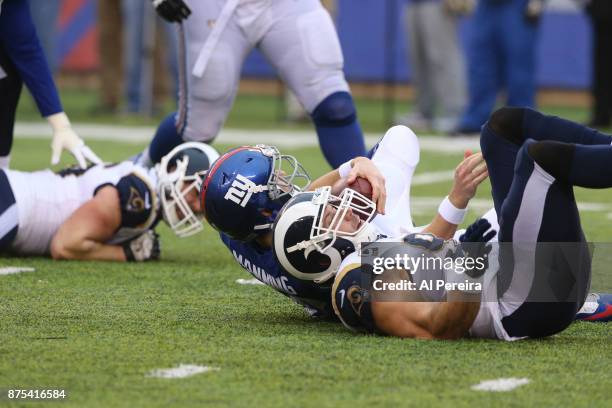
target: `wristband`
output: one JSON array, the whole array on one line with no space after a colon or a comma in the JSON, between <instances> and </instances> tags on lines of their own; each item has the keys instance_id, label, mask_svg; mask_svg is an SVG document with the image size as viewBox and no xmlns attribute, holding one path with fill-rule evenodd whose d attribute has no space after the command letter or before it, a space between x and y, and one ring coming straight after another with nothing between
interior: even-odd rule
<instances>
[{"instance_id":1,"label":"wristband","mask_svg":"<svg viewBox=\"0 0 612 408\"><path fill-rule=\"evenodd\" d=\"M450 201L447 195L441 203L438 209L438 214L444 219L448 222L452 224L459 225L463 222L467 213L467 207L464 209L459 209L454 206Z\"/></svg>"},{"instance_id":2,"label":"wristband","mask_svg":"<svg viewBox=\"0 0 612 408\"><path fill-rule=\"evenodd\" d=\"M352 169L352 164L351 166L352 159L344 163L338 168L338 172L340 176L340 178L346 178L349 174Z\"/></svg>"}]
</instances>

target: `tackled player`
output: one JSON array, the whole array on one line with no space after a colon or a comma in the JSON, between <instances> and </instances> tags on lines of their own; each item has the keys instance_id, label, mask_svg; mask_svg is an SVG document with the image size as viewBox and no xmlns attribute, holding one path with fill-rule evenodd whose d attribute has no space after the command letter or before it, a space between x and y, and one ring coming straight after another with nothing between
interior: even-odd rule
<instances>
[{"instance_id":1,"label":"tackled player","mask_svg":"<svg viewBox=\"0 0 612 408\"><path fill-rule=\"evenodd\" d=\"M86 169L71 168L57 173L47 170L30 173L0 169L0 251L21 255L50 255L56 259L124 261L145 261L159 258L158 236L152 231L162 217L179 237L189 236L201 230L203 216L197 194L205 174L218 155L213 148L205 144L192 142L178 146L166 156L155 169L147 170L129 161L113 164L91 166Z\"/></svg>"},{"instance_id":2,"label":"tackled player","mask_svg":"<svg viewBox=\"0 0 612 408\"><path fill-rule=\"evenodd\" d=\"M612 175L608 163L612 154L612 137L559 118L546 116L530 109L504 108L494 114L482 131L481 144L491 178L494 203L500 215L498 228L496 211L491 211L471 226L459 237L460 245L432 223L422 232L377 241L394 243L394 249L412 257L458 257L463 250L473 254L472 258L484 257L490 249L487 244L499 230L499 241L516 253L523 247L530 249L520 257L490 255L490 274L484 276L482 294L440 290L434 293L416 292L417 298L401 298L394 300L376 298L368 282L373 270L360 262L359 249L365 237L380 235L380 228L373 219L373 204L348 189L339 197L332 196L327 189L296 195L286 205L275 223L275 250L283 266L290 271L303 264L299 276L324 282L333 276L322 276L302 260L314 259L313 252L338 264L332 292L335 313L348 328L405 337L453 339L468 336L514 340L529 337L546 337L562 331L573 321L587 298L590 280L590 254L586 246L573 193L573 185L591 188L612 188ZM415 274L410 278L405 271L398 270L386 278L395 281L404 277L416 281L438 277L446 282L458 282L454 269L429 271L434 275ZM535 252L541 242L553 243L571 243L575 256L558 258L559 253ZM544 301L531 298L532 293L557 293L560 286L571 295L566 298ZM608 305L600 314L596 309L586 321L610 321ZM364 222L358 218L359 212L370 213ZM609 295L596 298L598 303L605 302ZM479 277L471 271L467 278Z\"/></svg>"}]
</instances>

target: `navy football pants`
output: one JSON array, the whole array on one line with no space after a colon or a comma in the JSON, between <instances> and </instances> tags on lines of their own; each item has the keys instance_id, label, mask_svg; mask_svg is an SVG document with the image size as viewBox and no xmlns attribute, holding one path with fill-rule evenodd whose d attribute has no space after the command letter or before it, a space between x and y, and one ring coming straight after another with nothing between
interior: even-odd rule
<instances>
[{"instance_id":1,"label":"navy football pants","mask_svg":"<svg viewBox=\"0 0 612 408\"><path fill-rule=\"evenodd\" d=\"M612 165L612 137L563 119L543 115L531 109L503 108L493 114L481 132L481 146L489 171L495 208L499 217L500 267L498 274L498 292L505 330L512 336L544 337L554 334L564 329L573 321L587 294L590 282L590 257L582 230L573 191L573 185L596 188L612 187ZM556 295L559 301L542 301L543 292ZM526 248L531 257L517 256L519 247Z\"/></svg>"}]
</instances>

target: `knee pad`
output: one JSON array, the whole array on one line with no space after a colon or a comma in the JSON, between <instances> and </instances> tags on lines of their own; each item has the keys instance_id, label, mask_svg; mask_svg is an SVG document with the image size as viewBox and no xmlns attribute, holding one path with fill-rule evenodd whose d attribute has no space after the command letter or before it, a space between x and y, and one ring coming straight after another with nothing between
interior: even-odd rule
<instances>
[{"instance_id":1,"label":"knee pad","mask_svg":"<svg viewBox=\"0 0 612 408\"><path fill-rule=\"evenodd\" d=\"M524 139L523 132L523 121L525 110L525 108L509 107L503 107L494 112L487 123L491 130L497 135L517 145L521 145Z\"/></svg>"},{"instance_id":2,"label":"knee pad","mask_svg":"<svg viewBox=\"0 0 612 408\"><path fill-rule=\"evenodd\" d=\"M566 182L568 181L575 148L574 144L565 143L553 141L541 141L528 144L528 153L539 166L551 175L557 179Z\"/></svg>"},{"instance_id":3,"label":"knee pad","mask_svg":"<svg viewBox=\"0 0 612 408\"><path fill-rule=\"evenodd\" d=\"M332 94L325 98L315 109L312 114L313 123L318 126L335 127L344 126L353 123L356 119L356 111L352 97L348 92L341 91Z\"/></svg>"}]
</instances>

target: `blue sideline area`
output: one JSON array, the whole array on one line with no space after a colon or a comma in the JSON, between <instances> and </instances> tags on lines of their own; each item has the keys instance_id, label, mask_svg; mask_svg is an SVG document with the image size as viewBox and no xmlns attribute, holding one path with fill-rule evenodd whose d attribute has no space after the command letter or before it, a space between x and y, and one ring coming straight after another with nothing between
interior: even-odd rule
<instances>
[{"instance_id":1,"label":"blue sideline area","mask_svg":"<svg viewBox=\"0 0 612 408\"><path fill-rule=\"evenodd\" d=\"M345 71L349 80L364 82L394 81L409 82L411 75L410 68L406 55L407 40L403 24L404 0L339 0L338 28L345 59ZM577 11L548 11L543 15L539 52L538 86L574 89L585 89L590 86L591 68L590 24L585 14ZM244 76L269 78L274 77L274 71L259 52L254 52L247 60L244 69ZM469 18L465 18L461 26L461 35L464 45L469 30L474 29ZM389 38L390 47L384 48Z\"/></svg>"}]
</instances>

